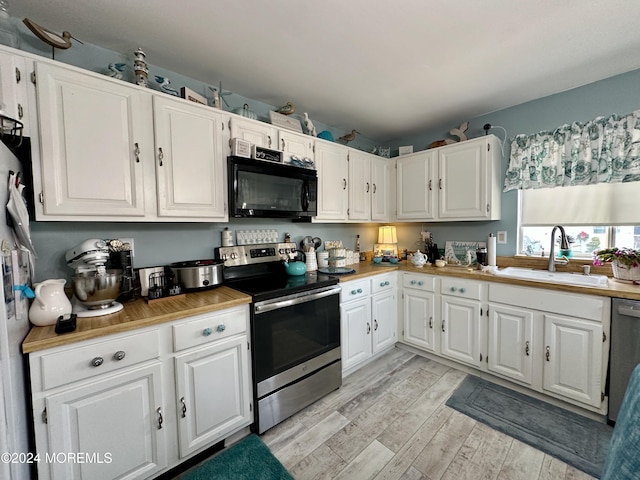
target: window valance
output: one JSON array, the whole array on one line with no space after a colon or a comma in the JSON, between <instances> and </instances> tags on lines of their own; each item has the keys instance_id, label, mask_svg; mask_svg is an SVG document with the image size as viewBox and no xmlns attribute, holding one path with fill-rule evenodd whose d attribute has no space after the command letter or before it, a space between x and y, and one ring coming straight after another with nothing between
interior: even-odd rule
<instances>
[{"instance_id":1,"label":"window valance","mask_svg":"<svg viewBox=\"0 0 640 480\"><path fill-rule=\"evenodd\" d=\"M545 131L530 135L519 134L514 137L511 144L510 160L506 174L504 191L516 189L533 189L553 187L640 181L640 109L623 116L598 117L585 123L576 122L563 125L552 131Z\"/></svg>"}]
</instances>

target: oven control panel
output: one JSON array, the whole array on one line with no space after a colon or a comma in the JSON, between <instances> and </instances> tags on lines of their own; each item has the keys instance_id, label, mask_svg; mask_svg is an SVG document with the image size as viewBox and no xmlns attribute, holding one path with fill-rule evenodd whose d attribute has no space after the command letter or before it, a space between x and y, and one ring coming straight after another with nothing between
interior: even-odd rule
<instances>
[{"instance_id":1,"label":"oven control panel","mask_svg":"<svg viewBox=\"0 0 640 480\"><path fill-rule=\"evenodd\" d=\"M224 266L229 267L279 261L293 256L297 250L296 243L272 243L270 244L256 244L225 247L220 247L216 249L216 258L224 262Z\"/></svg>"}]
</instances>

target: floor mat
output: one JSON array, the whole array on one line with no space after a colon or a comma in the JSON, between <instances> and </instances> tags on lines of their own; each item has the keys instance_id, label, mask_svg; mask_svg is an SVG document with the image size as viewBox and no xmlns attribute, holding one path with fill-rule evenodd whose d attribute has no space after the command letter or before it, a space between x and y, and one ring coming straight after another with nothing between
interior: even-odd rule
<instances>
[{"instance_id":1,"label":"floor mat","mask_svg":"<svg viewBox=\"0 0 640 480\"><path fill-rule=\"evenodd\" d=\"M613 430L612 427L526 395L492 383L469 374L445 404L472 418L561 460L570 465L595 477L600 477Z\"/></svg>"}]
</instances>

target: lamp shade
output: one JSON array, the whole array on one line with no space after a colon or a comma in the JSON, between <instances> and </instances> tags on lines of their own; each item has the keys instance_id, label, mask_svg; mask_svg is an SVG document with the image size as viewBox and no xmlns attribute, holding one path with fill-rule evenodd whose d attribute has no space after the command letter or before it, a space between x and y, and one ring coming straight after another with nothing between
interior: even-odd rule
<instances>
[{"instance_id":1,"label":"lamp shade","mask_svg":"<svg viewBox=\"0 0 640 480\"><path fill-rule=\"evenodd\" d=\"M378 234L378 243L383 244L397 244L397 234L395 226L380 226Z\"/></svg>"}]
</instances>

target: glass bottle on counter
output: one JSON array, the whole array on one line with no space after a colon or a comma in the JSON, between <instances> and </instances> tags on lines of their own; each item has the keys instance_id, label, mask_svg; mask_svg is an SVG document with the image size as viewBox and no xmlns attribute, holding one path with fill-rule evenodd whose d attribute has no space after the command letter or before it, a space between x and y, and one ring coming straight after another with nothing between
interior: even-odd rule
<instances>
[{"instance_id":1,"label":"glass bottle on counter","mask_svg":"<svg viewBox=\"0 0 640 480\"><path fill-rule=\"evenodd\" d=\"M360 260L361 262L360 243L360 234L356 235L356 239L354 253L354 258L357 258L359 262Z\"/></svg>"}]
</instances>

